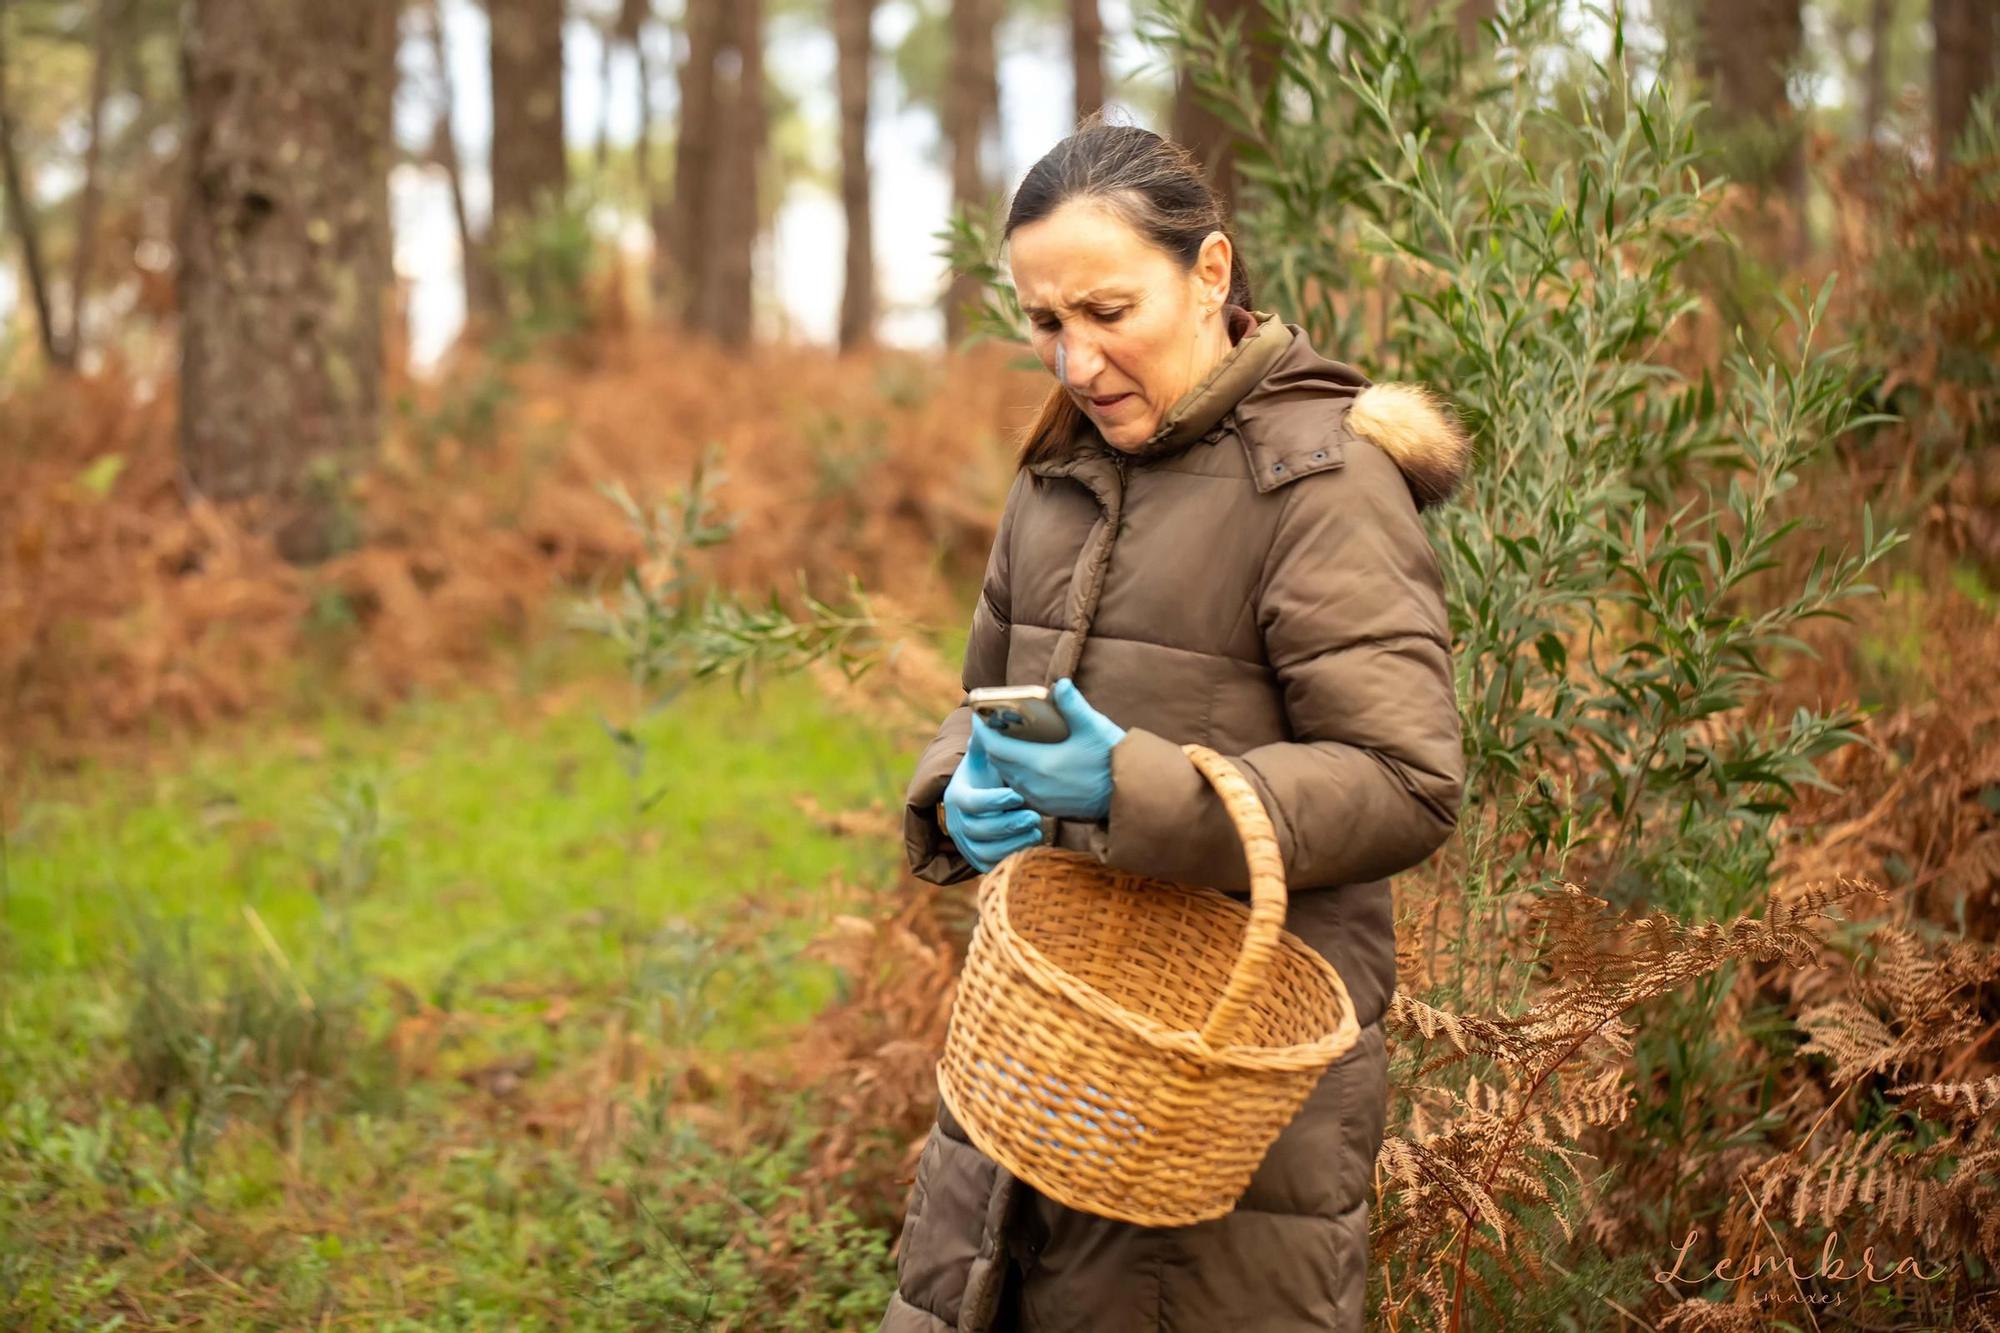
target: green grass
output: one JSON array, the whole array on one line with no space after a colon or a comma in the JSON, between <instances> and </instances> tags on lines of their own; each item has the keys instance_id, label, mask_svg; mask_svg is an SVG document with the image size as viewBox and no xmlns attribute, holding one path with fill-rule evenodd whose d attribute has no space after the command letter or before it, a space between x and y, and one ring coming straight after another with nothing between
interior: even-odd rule
<instances>
[{"instance_id":1,"label":"green grass","mask_svg":"<svg viewBox=\"0 0 2000 1333\"><path fill-rule=\"evenodd\" d=\"M741 701L723 684L694 691L634 727L651 751L639 788L627 775L597 713L630 709L622 683L605 678L600 688L543 717L532 702L485 695L411 703L377 726L337 713L309 732L243 738L191 751L177 768L152 777L88 770L24 804L9 838L9 883L4 908L9 1013L22 998L97 977L125 953L128 930L145 915L189 916L202 940L219 945L247 936L245 907L257 912L283 945L312 930L321 905L313 880L333 858L337 835L322 804L348 786L372 781L388 820L378 878L354 903L353 925L373 968L419 986L509 978L527 969L543 979L588 979L617 957L603 915L629 911L660 921L752 895L797 895L839 872L867 882L890 872L894 850L819 833L792 804L803 793L831 810L894 797L904 757L890 741L852 720L830 716L808 683L782 680ZM634 814L634 800L662 788L657 805Z\"/></svg>"},{"instance_id":2,"label":"green grass","mask_svg":"<svg viewBox=\"0 0 2000 1333\"><path fill-rule=\"evenodd\" d=\"M910 755L888 735L830 711L807 681L782 679L741 700L725 685L698 688L640 720L604 646L574 642L522 663L522 692L416 699L375 723L337 707L252 725L161 755L144 770L99 767L36 780L14 809L0 880L0 1325L97 1328L109 1320L278 1328L352 1319L371 1327L848 1327L884 1297L886 1237L831 1210L796 1207L806 1131L751 1150L690 1129L689 1091L669 1075L689 1062L782 1052L798 1026L837 993L839 977L798 952L831 914L892 882L901 851L892 840L825 834L793 804L807 794L828 810L896 804ZM530 1123L574 1086L621 1110L623 1128L596 1154ZM667 1073L624 1100L588 1086L610 1033L640 1041ZM771 1314L771 1254L817 1254L785 1290L784 1315ZM645 749L644 773L630 777L598 714L631 726ZM396 1052L398 1028L420 1020L442 1035L411 1069ZM518 1068L519 1086L498 1092L481 1070Z\"/></svg>"}]
</instances>

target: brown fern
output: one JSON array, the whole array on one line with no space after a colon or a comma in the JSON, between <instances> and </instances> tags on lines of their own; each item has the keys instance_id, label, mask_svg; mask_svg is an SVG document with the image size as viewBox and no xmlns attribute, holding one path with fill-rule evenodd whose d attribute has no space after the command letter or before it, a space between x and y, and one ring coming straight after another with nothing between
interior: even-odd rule
<instances>
[{"instance_id":1,"label":"brown fern","mask_svg":"<svg viewBox=\"0 0 2000 1333\"><path fill-rule=\"evenodd\" d=\"M1544 1213L1571 1239L1575 1223L1565 1205L1589 1194L1591 1155L1578 1146L1587 1131L1621 1123L1632 1104L1626 1068L1632 1030L1623 1019L1632 1010L1736 959L1776 960L1800 968L1818 961L1828 907L1877 889L1861 881L1844 878L1767 902L1762 914L1691 926L1660 912L1633 921L1610 917L1605 902L1566 882L1530 903L1531 933L1545 941L1533 966L1542 985L1521 1014L1499 1017L1451 1013L1404 994L1393 997L1387 1019L1393 1035L1415 1047L1408 1132L1386 1136L1376 1162L1386 1205L1374 1242L1404 1257L1405 1290L1385 1296L1384 1319L1426 1316L1433 1327L1458 1330L1472 1308L1500 1308L1473 1258L1482 1255L1510 1277L1539 1266L1542 1258L1511 1244L1521 1232L1515 1209ZM1453 1086L1436 1082L1438 1072L1466 1064L1473 1067Z\"/></svg>"}]
</instances>

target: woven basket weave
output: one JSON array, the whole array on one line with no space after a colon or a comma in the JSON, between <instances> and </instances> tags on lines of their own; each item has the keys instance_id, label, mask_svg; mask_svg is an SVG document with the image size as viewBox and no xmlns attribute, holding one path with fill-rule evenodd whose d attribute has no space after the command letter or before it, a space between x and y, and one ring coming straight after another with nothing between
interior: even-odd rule
<instances>
[{"instance_id":1,"label":"woven basket weave","mask_svg":"<svg viewBox=\"0 0 2000 1333\"><path fill-rule=\"evenodd\" d=\"M1177 1226L1222 1216L1233 1208L1265 1154L1329 1066L1359 1040L1351 998L1335 968L1282 926L1287 904L1281 856L1268 817L1250 784L1224 756L1192 743L1181 747L1220 795L1245 849L1251 879L1250 907L1219 891L1138 876L1069 850L1036 846L1008 857L985 876L979 888L979 917L956 993L939 1079L941 1092L979 1150L1047 1196L1074 1209L1148 1226Z\"/></svg>"}]
</instances>

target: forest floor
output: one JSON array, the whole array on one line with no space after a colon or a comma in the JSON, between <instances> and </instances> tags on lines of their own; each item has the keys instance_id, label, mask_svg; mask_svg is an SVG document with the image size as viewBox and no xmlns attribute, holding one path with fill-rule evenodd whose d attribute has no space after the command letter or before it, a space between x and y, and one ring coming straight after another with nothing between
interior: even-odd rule
<instances>
[{"instance_id":1,"label":"forest floor","mask_svg":"<svg viewBox=\"0 0 2000 1333\"><path fill-rule=\"evenodd\" d=\"M524 652L513 689L421 693L374 722L337 703L315 718L237 727L153 753L144 769L88 767L43 784L17 814L0 872L0 1243L0 1322L10 1327L181 1327L191 1323L277 1327L826 1327L859 1324L886 1299L888 1236L786 1209L803 1169L804 1136L754 1132L793 1096L798 1030L843 984L811 941L895 878L897 846L884 827L851 837L826 814L882 807L900 791L904 740L831 709L807 679L777 680L746 699L711 684L642 719L606 645L567 640ZM762 1298L748 1272L796 1250L806 1279L789 1323L734 1321ZM631 726L646 756L635 778L604 722Z\"/></svg>"}]
</instances>

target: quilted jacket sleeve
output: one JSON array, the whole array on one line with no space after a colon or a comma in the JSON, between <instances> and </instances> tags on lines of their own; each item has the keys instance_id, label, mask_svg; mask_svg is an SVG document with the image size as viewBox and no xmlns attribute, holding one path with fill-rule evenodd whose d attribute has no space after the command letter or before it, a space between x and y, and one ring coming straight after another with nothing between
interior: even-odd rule
<instances>
[{"instance_id":1,"label":"quilted jacket sleeve","mask_svg":"<svg viewBox=\"0 0 2000 1333\"><path fill-rule=\"evenodd\" d=\"M972 710L962 701L945 719L921 758L905 792L904 832L907 862L917 878L946 885L978 874L939 822L937 810L945 789L969 746ZM964 690L1005 683L1011 620L1008 547L1015 508L1030 475L1024 470L1016 472L987 562L980 594L974 608L960 680Z\"/></svg>"},{"instance_id":2,"label":"quilted jacket sleeve","mask_svg":"<svg viewBox=\"0 0 2000 1333\"><path fill-rule=\"evenodd\" d=\"M1233 754L1272 814L1290 888L1324 887L1383 878L1419 865L1455 827L1465 774L1441 569L1403 477L1393 460L1370 442L1355 440L1341 467L1299 478L1288 485L1254 604L1269 663L1279 677L1292 739ZM1239 891L1248 887L1241 845L1215 793L1175 743L1157 734L1134 727L1113 751L1113 797L1106 827L1093 841L1102 860L1145 874Z\"/></svg>"}]
</instances>

